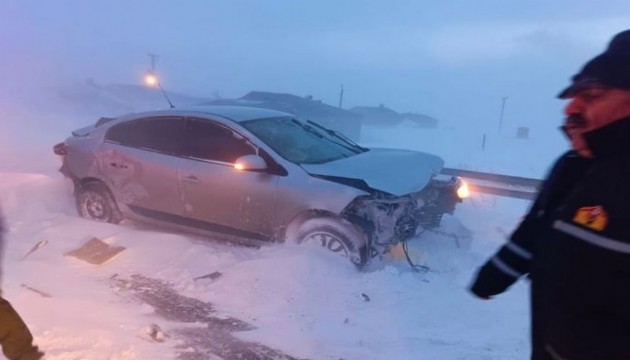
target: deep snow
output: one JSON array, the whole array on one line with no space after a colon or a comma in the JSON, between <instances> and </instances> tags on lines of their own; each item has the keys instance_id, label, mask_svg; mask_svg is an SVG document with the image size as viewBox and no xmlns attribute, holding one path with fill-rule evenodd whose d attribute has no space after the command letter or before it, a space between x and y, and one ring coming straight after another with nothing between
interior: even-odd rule
<instances>
[{"instance_id":1,"label":"deep snow","mask_svg":"<svg viewBox=\"0 0 630 360\"><path fill-rule=\"evenodd\" d=\"M528 357L528 294L526 281L519 282L508 292L489 301L477 300L466 291L476 268L501 245L530 205L527 201L475 194L459 206L454 215L445 217L442 228L420 235L410 243L411 258L431 268L428 272L414 273L403 258L389 257L373 263L360 273L347 261L318 248L283 245L267 246L259 249L207 239L130 222L117 225L96 223L79 218L74 209L71 184L57 172L58 162L50 148L73 129L95 120L57 117L46 131L17 131L9 136L6 130L0 152L0 199L9 229L3 267L3 292L26 320L49 359L175 359L182 349L194 355L196 346L181 336L181 328L200 328L204 324L165 320L153 306L141 303L115 281L139 274L168 283L178 294L213 304L216 318L235 318L250 324L256 329L232 333L238 339L259 343L295 358L322 359L498 359L522 359ZM449 128L424 129L403 125L397 128L364 128L362 145L417 149L443 155L447 166L537 177L541 177L555 152L549 151L543 138L527 140L498 135L491 138L492 147L482 151L469 130ZM94 237L127 249L104 265L92 265L64 254ZM33 119L40 115L33 109L5 111L0 115ZM157 343L149 334L157 326L164 332ZM47 243L25 258L24 254L42 239ZM222 274L216 279L192 279L218 271ZM38 127L26 121L27 130ZM46 297L32 289L51 295Z\"/></svg>"}]
</instances>

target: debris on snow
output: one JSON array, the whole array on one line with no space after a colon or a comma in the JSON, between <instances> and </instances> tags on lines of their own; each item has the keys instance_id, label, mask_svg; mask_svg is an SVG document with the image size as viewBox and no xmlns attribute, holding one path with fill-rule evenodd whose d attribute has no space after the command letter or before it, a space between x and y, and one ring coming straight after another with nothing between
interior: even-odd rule
<instances>
[{"instance_id":1,"label":"debris on snow","mask_svg":"<svg viewBox=\"0 0 630 360\"><path fill-rule=\"evenodd\" d=\"M22 283L21 286L21 287L33 292L45 298L48 298L53 297L50 294L32 287Z\"/></svg>"},{"instance_id":2,"label":"debris on snow","mask_svg":"<svg viewBox=\"0 0 630 360\"><path fill-rule=\"evenodd\" d=\"M219 278L222 274L221 272L217 271L214 272L193 278L194 282L195 281L203 279L209 279L213 281Z\"/></svg>"},{"instance_id":3,"label":"debris on snow","mask_svg":"<svg viewBox=\"0 0 630 360\"><path fill-rule=\"evenodd\" d=\"M24 255L22 258L22 260L24 260L30 255L37 250L48 243L48 241L44 239L45 240L41 240L38 242L26 253Z\"/></svg>"},{"instance_id":4,"label":"debris on snow","mask_svg":"<svg viewBox=\"0 0 630 360\"><path fill-rule=\"evenodd\" d=\"M75 257L79 259L95 265L101 265L110 260L126 248L122 246L111 246L103 241L95 237L94 237L79 248L68 252L64 255Z\"/></svg>"},{"instance_id":5,"label":"debris on snow","mask_svg":"<svg viewBox=\"0 0 630 360\"><path fill-rule=\"evenodd\" d=\"M153 341L158 342L164 342L165 340L168 336L167 334L163 332L159 325L155 324L150 324L146 330L148 335Z\"/></svg>"}]
</instances>

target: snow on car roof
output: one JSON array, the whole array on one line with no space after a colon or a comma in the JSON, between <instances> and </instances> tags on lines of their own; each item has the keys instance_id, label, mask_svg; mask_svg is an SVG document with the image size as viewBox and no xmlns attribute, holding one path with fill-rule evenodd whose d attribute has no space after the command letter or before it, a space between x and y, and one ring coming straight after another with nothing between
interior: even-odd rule
<instances>
[{"instance_id":1,"label":"snow on car roof","mask_svg":"<svg viewBox=\"0 0 630 360\"><path fill-rule=\"evenodd\" d=\"M294 117L294 115L280 111L263 108L240 106L211 105L213 106L187 106L168 109L131 113L116 118L112 123L116 123L149 116L166 116L170 115L174 116L215 115L237 122L241 122L249 120L264 118L285 117Z\"/></svg>"},{"instance_id":2,"label":"snow on car roof","mask_svg":"<svg viewBox=\"0 0 630 360\"><path fill-rule=\"evenodd\" d=\"M190 106L172 109L176 111L194 112L221 116L232 120L238 122L261 118L294 116L291 114L274 110L263 108L240 106L229 106L216 105L212 106Z\"/></svg>"}]
</instances>

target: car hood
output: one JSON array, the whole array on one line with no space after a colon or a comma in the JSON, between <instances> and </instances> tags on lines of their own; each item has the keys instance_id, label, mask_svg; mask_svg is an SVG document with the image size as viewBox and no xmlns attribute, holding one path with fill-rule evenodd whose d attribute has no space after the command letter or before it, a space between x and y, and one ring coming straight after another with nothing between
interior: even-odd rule
<instances>
[{"instance_id":1,"label":"car hood","mask_svg":"<svg viewBox=\"0 0 630 360\"><path fill-rule=\"evenodd\" d=\"M302 164L303 168L312 175L330 176L364 180L372 188L400 196L418 191L424 188L433 176L440 172L444 164L443 159L435 155L409 150L373 148L366 152L350 157L322 164Z\"/></svg>"}]
</instances>

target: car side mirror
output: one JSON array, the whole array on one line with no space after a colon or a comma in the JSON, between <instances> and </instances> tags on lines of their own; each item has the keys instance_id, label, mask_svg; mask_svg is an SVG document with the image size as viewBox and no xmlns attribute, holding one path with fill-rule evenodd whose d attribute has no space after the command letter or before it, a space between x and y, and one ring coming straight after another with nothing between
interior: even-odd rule
<instances>
[{"instance_id":1,"label":"car side mirror","mask_svg":"<svg viewBox=\"0 0 630 360\"><path fill-rule=\"evenodd\" d=\"M251 154L253 155L245 155L238 158L234 164L234 168L238 170L264 170L268 168L266 161L261 157L257 155Z\"/></svg>"}]
</instances>

